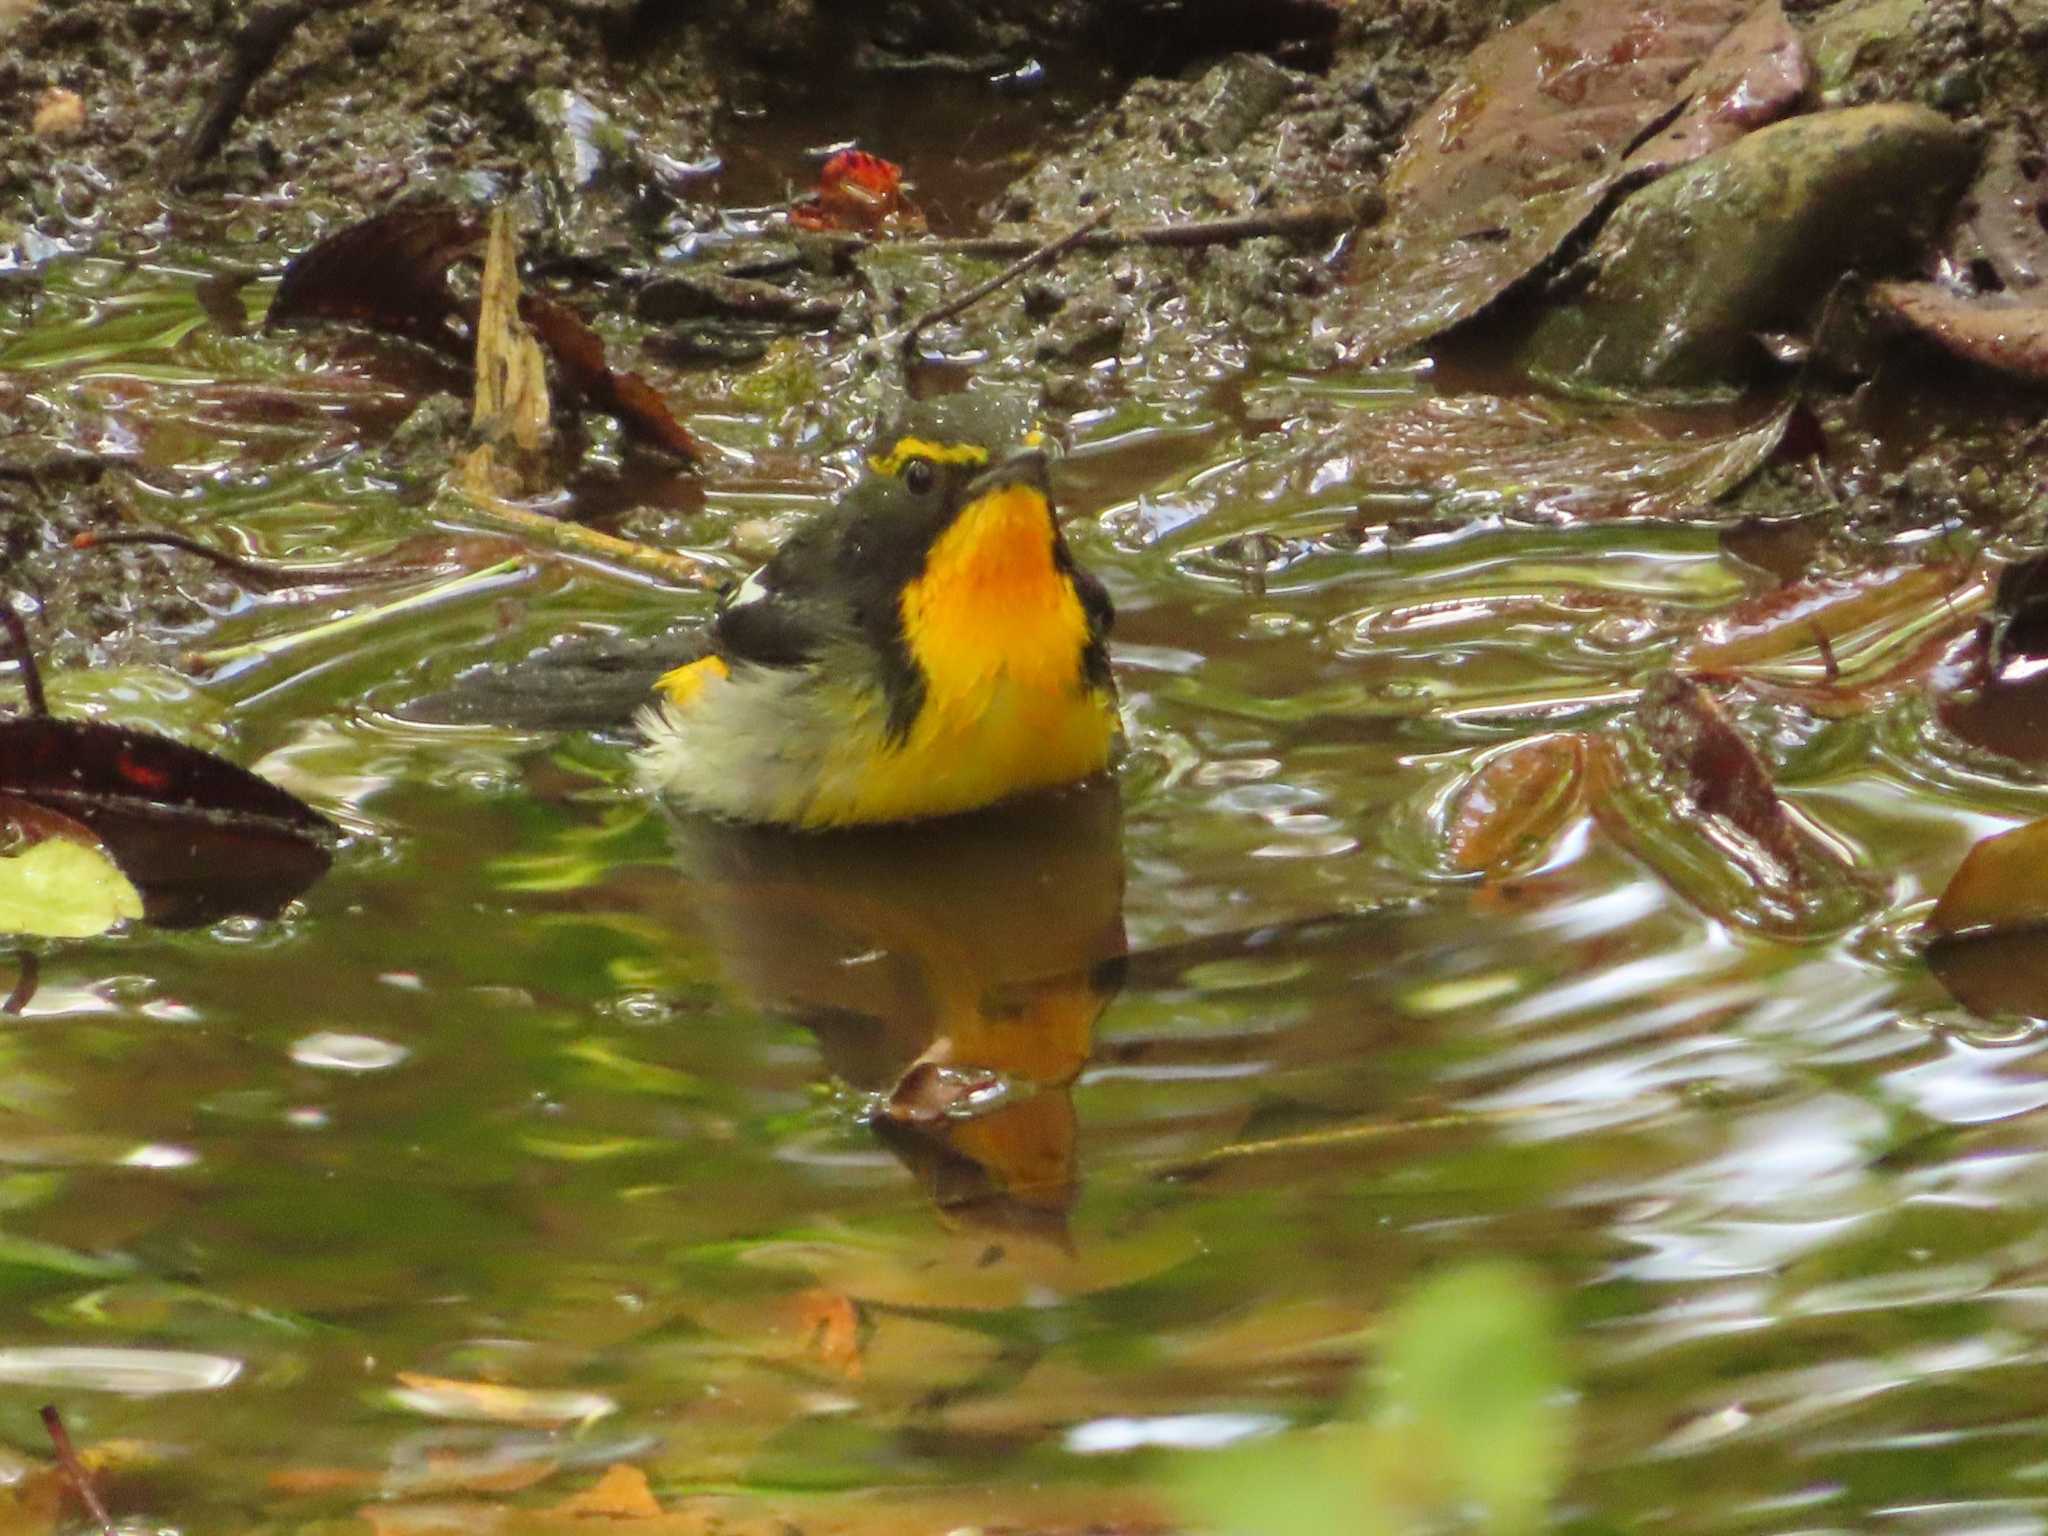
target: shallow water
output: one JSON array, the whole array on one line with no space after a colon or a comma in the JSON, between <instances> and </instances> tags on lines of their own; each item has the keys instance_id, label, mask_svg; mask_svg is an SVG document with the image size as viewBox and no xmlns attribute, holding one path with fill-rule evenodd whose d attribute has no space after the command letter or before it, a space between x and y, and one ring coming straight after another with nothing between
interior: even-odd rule
<instances>
[{"instance_id":1,"label":"shallow water","mask_svg":"<svg viewBox=\"0 0 2048 1536\"><path fill-rule=\"evenodd\" d=\"M212 745L300 793L349 831L334 872L281 919L38 947L33 989L0 1038L0 1434L34 1454L39 1402L61 1402L79 1440L144 1439L157 1457L113 1484L128 1520L181 1529L317 1520L380 1498L517 1484L523 1474L635 1460L662 1489L942 1490L965 1524L1063 1492L1096 1511L1160 1473L1141 1445L1228 1438L1330 1412L1386 1299L1422 1272L1482 1254L1525 1258L1561 1298L1579 1401L1577 1470L1562 1516L1575 1530L2047 1530L2042 1041L2031 1024L1973 1018L1915 958L1915 925L1974 839L2048 811L2048 787L1949 738L1917 690L1861 719L1758 718L1790 799L1871 873L1869 906L1818 938L1786 939L1730 902L1712 916L1584 813L1508 882L1457 876L1442 849L1449 800L1478 764L1511 743L1578 727L1621 730L1636 688L1708 614L1767 583L1708 527L1432 521L1427 490L1301 447L1331 412L1421 399L1426 373L1311 382L1279 374L1079 419L1057 480L1077 553L1113 587L1129 752L1116 788L932 833L798 843L671 822L628 789L617 745L402 724L388 711L474 656L516 652L574 621L647 625L705 600L541 555L488 589L347 638L189 675L58 645L53 702ZM427 378L402 351L348 338L261 335L262 281L224 301L204 262L71 260L53 268L34 317L0 317L0 366L29 387L35 422L134 466L134 514L303 561L384 553L427 525L375 454ZM718 479L588 492L665 508L666 531L725 565L735 522L802 511L835 483L731 411L692 424L757 465ZM1010 1078L1002 1103L935 1131L874 1130L875 1100L939 1033ZM278 634L369 601L360 591L255 600L195 573L189 648ZM819 1331L849 1298L859 1310L859 1374ZM446 1384L481 1380L534 1395L493 1399Z\"/></svg>"}]
</instances>

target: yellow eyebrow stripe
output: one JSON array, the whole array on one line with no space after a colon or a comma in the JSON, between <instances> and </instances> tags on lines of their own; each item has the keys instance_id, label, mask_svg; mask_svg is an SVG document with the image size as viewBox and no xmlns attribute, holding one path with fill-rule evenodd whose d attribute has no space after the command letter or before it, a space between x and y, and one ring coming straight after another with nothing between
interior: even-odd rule
<instances>
[{"instance_id":1,"label":"yellow eyebrow stripe","mask_svg":"<svg viewBox=\"0 0 2048 1536\"><path fill-rule=\"evenodd\" d=\"M979 466L986 465L990 458L988 450L978 445L963 443L946 444L913 436L906 436L897 440L887 453L868 457L871 468L878 473L890 476L898 475L908 462L919 457L935 463Z\"/></svg>"}]
</instances>

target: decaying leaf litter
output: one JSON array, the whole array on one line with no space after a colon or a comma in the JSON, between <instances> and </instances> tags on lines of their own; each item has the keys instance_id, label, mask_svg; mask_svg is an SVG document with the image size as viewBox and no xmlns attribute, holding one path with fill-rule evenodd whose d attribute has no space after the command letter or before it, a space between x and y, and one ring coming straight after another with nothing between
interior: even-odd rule
<instances>
[{"instance_id":1,"label":"decaying leaf litter","mask_svg":"<svg viewBox=\"0 0 2048 1536\"><path fill-rule=\"evenodd\" d=\"M1864 51L1829 32L1834 8L1797 17L1806 55L1775 8L1698 5L1666 28L1589 5L1541 11L1461 58L1487 28L1460 18L1432 52L1348 17L1322 75L1296 43L1131 89L1073 149L1014 181L993 203L998 237L1029 244L1107 214L1125 229L1245 219L1274 204L1387 213L1347 241L1307 229L1199 255L1087 251L927 337L931 363L1032 395L1074 444L1073 477L1141 490L1081 505L1103 513L1102 560L1126 572L1157 551L1199 589L1317 617L1333 571L1381 560L1416 580L1335 624L1325 695L1218 677L1213 719L1443 720L1464 731L1532 732L1452 786L1431 852L1494 900L1521 881L1533 892L1586 823L1720 922L1794 945L1824 944L1896 907L1865 846L1781 789L1787 742L1872 711L1933 708L1958 739L1984 743L2026 696L2030 594L2012 559L2033 547L2033 408L1988 391L2017 434L1946 423L1900 447L1884 443L1885 412L1934 361L1891 333L1901 319L1965 358L2026 376L2024 316L1991 347L1969 341L2026 301L2027 221L1986 219L1985 206L2025 205L1994 71L1973 83L1993 121L1983 183L1957 197L1975 155L1946 75L1905 85L1923 110L1851 116L1897 58L1843 81L1828 70ZM848 448L905 382L868 344L941 305L989 268L903 228L808 243L774 215L725 226L672 208L667 227L574 216L658 184L678 206L704 184L680 156L578 95L561 114L560 174L531 207L526 285L594 314L716 451L693 477L647 463L600 424L580 466L538 483L568 493L529 517L630 502L634 485L678 486L600 530L653 546L757 492L827 496L847 473ZM1627 263L1672 264L1654 197L1659 187L1724 186L1729 150L1758 160L1789 142L1836 199L1928 163L1878 220L1898 242L1877 271L1794 272L1755 309L1676 317L1712 343L1678 351L1605 344L1617 313L1639 318L1649 300ZM153 445L195 401L254 420L291 408L292 387L264 382L281 343L253 336L235 355L245 393L175 376L75 383L94 409L143 427L80 440L40 396L73 360L19 345L4 357L33 455L7 482L54 537L22 567L54 599L68 661L113 642L150 657L149 625L67 623L51 563L78 527L171 527L183 491ZM1690 551L1715 553L1716 528L1756 511L1804 516L1730 547L1764 552L1765 567L1726 557L1697 585L1555 573L1588 523L1695 525ZM1463 625L1481 650L1501 627L1569 654L1573 688L1356 693L1342 678L1442 652ZM239 592L185 618L173 651L240 652L234 687L258 689L345 635L259 602ZM306 386L330 391L354 434L375 437L436 364L341 336L305 342ZM1191 436L1219 439L1148 482L1116 460L1120 417L1171 437L1178 405ZM801 1318L841 1374L867 1299L827 1284ZM732 518L692 548L682 580L740 567L765 530ZM425 488L461 437L419 413L393 467ZM267 557L363 555L293 536L290 508L231 542ZM1528 527L1555 529L1556 551L1431 565L1432 551L1510 542ZM372 700L389 705L446 674L387 648ZM217 306L147 316L161 360L178 360ZM1958 895L1944 906L1997 933L2032 920L2031 909ZM132 585L199 567L131 553L93 579ZM228 137L215 190L260 184L261 157ZM1345 362L1425 343L1435 369L1342 372ZM1542 108L1537 148L1503 155L1491 131ZM1365 168L1438 85L1377 190ZM1126 629L1140 649L1183 639L1137 604ZM328 231L378 211L363 195L339 198ZM457 570L492 571L502 544L457 550ZM664 1506L621 1492L605 1514L654 1518ZM568 538L581 559L612 562L626 547ZM832 201L791 172L786 206ZM1186 403L1231 399L1224 433ZM364 376L407 387L347 403ZM2025 728L1997 736L1994 750L2023 756ZM1863 278L1937 285L1862 294ZM701 279L664 290L665 264ZM1892 51L1928 48L1924 27ZM306 43L328 19L305 10Z\"/></svg>"}]
</instances>

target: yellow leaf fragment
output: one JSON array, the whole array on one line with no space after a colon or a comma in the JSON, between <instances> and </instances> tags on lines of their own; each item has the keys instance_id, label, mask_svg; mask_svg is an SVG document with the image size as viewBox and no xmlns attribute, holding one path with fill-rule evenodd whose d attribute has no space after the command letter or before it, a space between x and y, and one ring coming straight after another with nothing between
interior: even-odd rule
<instances>
[{"instance_id":1,"label":"yellow leaf fragment","mask_svg":"<svg viewBox=\"0 0 2048 1536\"><path fill-rule=\"evenodd\" d=\"M551 439L551 411L543 353L532 332L520 317L516 234L510 208L501 204L491 215L476 340L473 432L480 442L462 464L463 486L478 495L512 496L535 488L543 455Z\"/></svg>"},{"instance_id":2,"label":"yellow leaf fragment","mask_svg":"<svg viewBox=\"0 0 2048 1536\"><path fill-rule=\"evenodd\" d=\"M401 1387L391 1395L396 1404L433 1417L458 1420L543 1425L586 1423L614 1412L617 1404L602 1394L571 1391L536 1391L508 1385L441 1378L402 1371L396 1375Z\"/></svg>"},{"instance_id":3,"label":"yellow leaf fragment","mask_svg":"<svg viewBox=\"0 0 2048 1536\"><path fill-rule=\"evenodd\" d=\"M1489 759L1460 792L1453 805L1446 837L1451 864L1465 873L1505 873L1547 842L1583 800L1585 746L1581 735L1542 737L1516 746Z\"/></svg>"}]
</instances>

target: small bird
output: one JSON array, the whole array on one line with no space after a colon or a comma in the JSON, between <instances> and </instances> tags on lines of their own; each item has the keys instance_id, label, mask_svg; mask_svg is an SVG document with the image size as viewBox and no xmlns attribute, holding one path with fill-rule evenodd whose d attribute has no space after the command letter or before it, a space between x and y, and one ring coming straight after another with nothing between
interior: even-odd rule
<instances>
[{"instance_id":1,"label":"small bird","mask_svg":"<svg viewBox=\"0 0 2048 1536\"><path fill-rule=\"evenodd\" d=\"M1036 446L1020 446L1001 408L962 393L916 404L867 456L862 477L836 504L797 529L765 565L722 597L710 624L641 639L576 636L515 663L480 666L400 712L415 721L609 730L637 717L636 776L678 806L732 821L812 830L922 820L977 810L1019 795L1078 782L1107 768L1121 735L1107 646L1114 613L1107 590L1072 559L1050 501L1046 455Z\"/></svg>"},{"instance_id":2,"label":"small bird","mask_svg":"<svg viewBox=\"0 0 2048 1536\"><path fill-rule=\"evenodd\" d=\"M638 777L686 807L728 819L809 829L918 820L972 811L1027 792L1074 783L1106 768L1120 735L1106 644L1114 612L1103 584L1075 564L1053 513L1045 454L1033 445L998 455L978 401L960 395L922 405L868 457L864 477L836 505L797 530L768 562L720 602L703 656L664 674L639 718Z\"/></svg>"}]
</instances>

